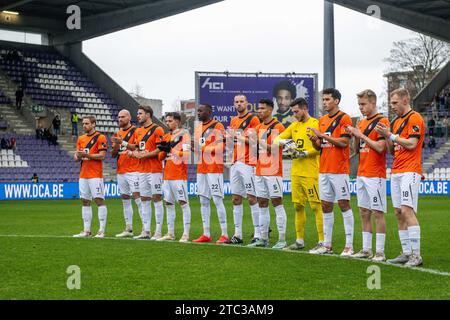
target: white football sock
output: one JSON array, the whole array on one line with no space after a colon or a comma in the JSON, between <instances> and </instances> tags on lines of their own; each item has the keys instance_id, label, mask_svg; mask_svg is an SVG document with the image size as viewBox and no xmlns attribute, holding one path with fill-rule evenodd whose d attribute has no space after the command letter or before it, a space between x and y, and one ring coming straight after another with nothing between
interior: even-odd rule
<instances>
[{"instance_id":1,"label":"white football sock","mask_svg":"<svg viewBox=\"0 0 450 320\"><path fill-rule=\"evenodd\" d=\"M174 205L167 205L166 203L167 221L168 229L168 233L172 235L175 235L174 230L174 226L176 214L175 207Z\"/></svg>"},{"instance_id":2,"label":"white football sock","mask_svg":"<svg viewBox=\"0 0 450 320\"><path fill-rule=\"evenodd\" d=\"M203 234L208 237L210 237L210 199L207 198L203 196L199 196L200 198L202 222L203 224Z\"/></svg>"},{"instance_id":3,"label":"white football sock","mask_svg":"<svg viewBox=\"0 0 450 320\"><path fill-rule=\"evenodd\" d=\"M133 210L131 202L131 199L122 199L123 207L124 218L125 220L126 226L131 228L132 231L133 219L132 221L133 214Z\"/></svg>"},{"instance_id":4,"label":"white football sock","mask_svg":"<svg viewBox=\"0 0 450 320\"><path fill-rule=\"evenodd\" d=\"M147 232L150 232L151 228L151 201L143 201L141 202L142 214L142 220L143 230Z\"/></svg>"},{"instance_id":5,"label":"white football sock","mask_svg":"<svg viewBox=\"0 0 450 320\"><path fill-rule=\"evenodd\" d=\"M367 251L372 249L372 233L370 232L364 232L363 230L362 234L363 244L363 250Z\"/></svg>"},{"instance_id":6,"label":"white football sock","mask_svg":"<svg viewBox=\"0 0 450 320\"><path fill-rule=\"evenodd\" d=\"M191 216L191 212L190 208L189 203L186 203L182 205L181 206L183 214L183 218L184 230L183 234L185 235L189 235L190 230Z\"/></svg>"},{"instance_id":7,"label":"white football sock","mask_svg":"<svg viewBox=\"0 0 450 320\"><path fill-rule=\"evenodd\" d=\"M138 210L142 215L142 202L141 198L136 198L138 199L134 199L135 202L138 208Z\"/></svg>"},{"instance_id":8,"label":"white football sock","mask_svg":"<svg viewBox=\"0 0 450 320\"><path fill-rule=\"evenodd\" d=\"M83 221L84 231L90 231L91 224L92 218L92 207L90 206L82 206L82 217Z\"/></svg>"},{"instance_id":9,"label":"white football sock","mask_svg":"<svg viewBox=\"0 0 450 320\"><path fill-rule=\"evenodd\" d=\"M218 196L213 196L213 200L216 207L218 218L220 224L221 230L221 235L226 236L228 236L227 225L227 219L226 210L223 202L223 198Z\"/></svg>"},{"instance_id":10,"label":"white football sock","mask_svg":"<svg viewBox=\"0 0 450 320\"><path fill-rule=\"evenodd\" d=\"M285 210L283 205L278 205L280 206L275 207L276 219L279 236L279 241L285 241L286 223L287 218Z\"/></svg>"},{"instance_id":11,"label":"white football sock","mask_svg":"<svg viewBox=\"0 0 450 320\"><path fill-rule=\"evenodd\" d=\"M420 256L420 226L418 225L416 226L412 226L408 227L408 231L410 243L411 245L412 253Z\"/></svg>"},{"instance_id":12,"label":"white football sock","mask_svg":"<svg viewBox=\"0 0 450 320\"><path fill-rule=\"evenodd\" d=\"M155 210L156 231L156 233L162 234L162 228L164 216L163 202L161 201L157 201L159 202L154 202Z\"/></svg>"},{"instance_id":13,"label":"white football sock","mask_svg":"<svg viewBox=\"0 0 450 320\"><path fill-rule=\"evenodd\" d=\"M324 242L325 246L331 247L332 245L332 237L334 221L334 212L328 213L323 212L323 216L324 236Z\"/></svg>"},{"instance_id":14,"label":"white football sock","mask_svg":"<svg viewBox=\"0 0 450 320\"><path fill-rule=\"evenodd\" d=\"M409 234L408 230L399 230L399 236L402 248L403 253L408 255L411 254L411 245L410 241Z\"/></svg>"},{"instance_id":15,"label":"white football sock","mask_svg":"<svg viewBox=\"0 0 450 320\"><path fill-rule=\"evenodd\" d=\"M242 204L240 205L234 205L233 208L233 213L235 228L235 236L241 238L241 240L243 236L242 234L242 230L243 210L243 206Z\"/></svg>"},{"instance_id":16,"label":"white football sock","mask_svg":"<svg viewBox=\"0 0 450 320\"><path fill-rule=\"evenodd\" d=\"M376 252L384 252L385 244L385 239L386 235L383 233L376 233Z\"/></svg>"},{"instance_id":17,"label":"white football sock","mask_svg":"<svg viewBox=\"0 0 450 320\"><path fill-rule=\"evenodd\" d=\"M254 204L255 205L250 206L252 218L254 229L254 237L256 238L260 238L261 236L260 226L259 217L260 213L259 212L259 207L258 203Z\"/></svg>"},{"instance_id":18,"label":"white football sock","mask_svg":"<svg viewBox=\"0 0 450 320\"><path fill-rule=\"evenodd\" d=\"M353 247L354 229L354 218L353 213L351 208L347 211L342 213L343 218L344 222L344 226L346 238L346 245L344 246L352 248Z\"/></svg>"},{"instance_id":19,"label":"white football sock","mask_svg":"<svg viewBox=\"0 0 450 320\"><path fill-rule=\"evenodd\" d=\"M98 207L99 228L99 231L105 232L105 230L107 219L107 207L104 205Z\"/></svg>"},{"instance_id":20,"label":"white football sock","mask_svg":"<svg viewBox=\"0 0 450 320\"><path fill-rule=\"evenodd\" d=\"M264 240L268 240L269 229L270 223L270 214L269 207L265 207L265 208L260 207L259 213L260 211L259 221L261 233L261 238Z\"/></svg>"}]
</instances>

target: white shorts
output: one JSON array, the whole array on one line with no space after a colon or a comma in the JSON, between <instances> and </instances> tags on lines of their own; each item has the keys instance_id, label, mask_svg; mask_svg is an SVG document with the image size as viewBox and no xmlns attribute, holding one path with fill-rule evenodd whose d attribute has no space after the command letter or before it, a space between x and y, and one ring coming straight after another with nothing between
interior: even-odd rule
<instances>
[{"instance_id":1,"label":"white shorts","mask_svg":"<svg viewBox=\"0 0 450 320\"><path fill-rule=\"evenodd\" d=\"M239 161L237 161L232 165L230 169L231 193L235 195L239 195L246 198L248 194L256 196L255 177L255 167L245 164Z\"/></svg>"},{"instance_id":2,"label":"white shorts","mask_svg":"<svg viewBox=\"0 0 450 320\"><path fill-rule=\"evenodd\" d=\"M188 202L187 184L187 180L164 180L163 185L163 196L164 200L168 203L174 204L177 202L181 201Z\"/></svg>"},{"instance_id":3,"label":"white shorts","mask_svg":"<svg viewBox=\"0 0 450 320\"><path fill-rule=\"evenodd\" d=\"M382 178L370 177L357 177L356 183L357 185L357 195L358 207L365 208L365 209L374 210L386 213L387 212L386 197L386 179Z\"/></svg>"},{"instance_id":4,"label":"white shorts","mask_svg":"<svg viewBox=\"0 0 450 320\"><path fill-rule=\"evenodd\" d=\"M80 178L79 181L79 189L80 197L81 199L90 200L98 198L103 199L105 198L104 194L105 190L104 185L103 178Z\"/></svg>"},{"instance_id":5,"label":"white shorts","mask_svg":"<svg viewBox=\"0 0 450 320\"><path fill-rule=\"evenodd\" d=\"M282 177L278 176L256 176L256 189L257 197L260 198L269 199L282 197L283 193L283 182Z\"/></svg>"},{"instance_id":6,"label":"white shorts","mask_svg":"<svg viewBox=\"0 0 450 320\"><path fill-rule=\"evenodd\" d=\"M197 193L199 196L203 196L210 199L212 195L213 196L217 196L223 198L224 196L224 190L223 173L208 173L206 174L197 174Z\"/></svg>"},{"instance_id":7,"label":"white shorts","mask_svg":"<svg viewBox=\"0 0 450 320\"><path fill-rule=\"evenodd\" d=\"M161 173L139 173L139 181L140 195L144 197L151 197L154 195L162 195L163 174Z\"/></svg>"},{"instance_id":8,"label":"white shorts","mask_svg":"<svg viewBox=\"0 0 450 320\"><path fill-rule=\"evenodd\" d=\"M119 190L119 194L124 195L131 195L136 192L139 192L139 173L135 172L130 173L118 174L117 173L117 178Z\"/></svg>"},{"instance_id":9,"label":"white shorts","mask_svg":"<svg viewBox=\"0 0 450 320\"><path fill-rule=\"evenodd\" d=\"M319 173L319 192L321 200L333 203L339 200L350 200L349 180L349 176L350 175L346 174Z\"/></svg>"},{"instance_id":10,"label":"white shorts","mask_svg":"<svg viewBox=\"0 0 450 320\"><path fill-rule=\"evenodd\" d=\"M391 195L394 208L401 208L401 206L407 206L413 208L414 212L417 213L418 199L421 176L420 174L413 172L407 172L405 173L397 173L391 175Z\"/></svg>"}]
</instances>

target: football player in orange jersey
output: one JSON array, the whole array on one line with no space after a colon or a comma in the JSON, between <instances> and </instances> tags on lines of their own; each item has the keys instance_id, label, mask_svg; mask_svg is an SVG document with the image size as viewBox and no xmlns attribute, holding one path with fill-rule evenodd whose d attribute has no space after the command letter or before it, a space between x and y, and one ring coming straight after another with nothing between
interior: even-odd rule
<instances>
[{"instance_id":1,"label":"football player in orange jersey","mask_svg":"<svg viewBox=\"0 0 450 320\"><path fill-rule=\"evenodd\" d=\"M201 212L203 227L203 235L191 242L211 242L210 227L210 204L211 196L215 205L221 229L221 236L216 242L216 244L222 244L228 241L227 223L226 210L223 202L224 192L223 174L224 170L224 126L212 118L212 105L205 104L199 106L197 111L198 119L202 123L195 126L194 137L194 149L196 157L197 167L197 188L201 206Z\"/></svg>"},{"instance_id":2,"label":"football player in orange jersey","mask_svg":"<svg viewBox=\"0 0 450 320\"><path fill-rule=\"evenodd\" d=\"M389 126L389 120L377 112L377 95L371 90L365 90L357 94L358 102L361 113L365 118L360 121L357 128L349 126L345 129L354 137L354 150L359 156L359 164L357 176L357 194L358 204L362 225L362 231L363 247L361 251L351 257L371 259L374 261L385 261L385 256L384 252L386 232L385 213L387 212L386 197L386 139L374 130L378 122ZM374 216L376 223L376 253L372 257L372 216Z\"/></svg>"},{"instance_id":3,"label":"football player in orange jersey","mask_svg":"<svg viewBox=\"0 0 450 320\"><path fill-rule=\"evenodd\" d=\"M163 137L163 141L158 144L158 149L162 151L159 155L160 159L164 159L165 163L164 170L163 197L165 202L167 215L168 233L156 241L175 240L174 223L175 225L175 204L177 201L180 205L183 213L183 219L184 229L182 237L179 241L184 243L189 241L189 236L191 217L187 188L188 172L188 165L190 157L191 144L189 134L181 126L181 115L176 112L166 114L165 120L170 132Z\"/></svg>"},{"instance_id":4,"label":"football player in orange jersey","mask_svg":"<svg viewBox=\"0 0 450 320\"><path fill-rule=\"evenodd\" d=\"M230 169L230 178L233 208L233 214L235 229L234 236L226 243L231 244L243 244L242 219L243 221L243 206L242 202L243 198L247 198L250 206L254 228L254 236L251 242L256 242L260 237L259 208L257 200L254 177L255 173L256 157L256 150L251 150L249 144L249 135L255 134L254 130L260 122L257 116L250 113L247 108L249 103L245 95L239 94L234 97L234 105L238 115L231 120L228 140L234 141L233 152L233 163Z\"/></svg>"},{"instance_id":5,"label":"football player in orange jersey","mask_svg":"<svg viewBox=\"0 0 450 320\"><path fill-rule=\"evenodd\" d=\"M276 119L272 115L274 107L272 100L266 99L260 99L258 107L258 116L262 122L256 128L257 138L254 142L251 137L251 142L257 144L258 148L258 157L256 169L256 189L258 202L260 210L259 222L260 226L261 238L247 246L252 247L269 247L269 233L270 219L269 200L271 200L273 206L276 214L276 222L279 235L279 241L271 248L276 249L284 249L287 245L285 238L287 216L283 204L282 153L282 148L278 145L272 144L276 137L285 130L284 126Z\"/></svg>"},{"instance_id":6,"label":"football player in orange jersey","mask_svg":"<svg viewBox=\"0 0 450 320\"><path fill-rule=\"evenodd\" d=\"M133 210L131 202L131 196L133 196L135 202L138 207L139 214L143 223L143 226L147 225L149 217L142 215L142 203L139 190L139 176L138 172L139 160L128 157L127 148L128 144L136 144L136 127L131 124L131 115L129 111L124 109L118 113L118 122L120 129L111 139L113 143L111 153L112 157L117 159L117 179L123 205L123 212L126 226L124 231L116 236L120 238L133 237Z\"/></svg>"},{"instance_id":7,"label":"football player in orange jersey","mask_svg":"<svg viewBox=\"0 0 450 320\"><path fill-rule=\"evenodd\" d=\"M140 159L140 166L139 185L142 202L143 214L150 217L148 225L144 231L137 239L147 239L150 237L151 217L152 213L150 201L153 201L155 208L155 215L156 229L154 234L150 240L156 240L162 237L162 223L164 213L162 199L162 185L163 181L162 166L162 162L158 159L159 151L156 146L161 140L164 134L164 130L155 123L152 122L153 112L151 106L140 106L137 114L137 118L141 126L137 131L137 145L133 146L127 145L133 151L129 152L129 156Z\"/></svg>"},{"instance_id":8,"label":"football player in orange jersey","mask_svg":"<svg viewBox=\"0 0 450 320\"><path fill-rule=\"evenodd\" d=\"M407 266L419 266L424 263L420 254L420 226L416 216L417 210L420 183L422 176L422 150L425 134L425 124L421 115L413 110L410 105L410 95L407 89L398 89L391 92L390 97L391 108L397 117L391 124L392 128L379 122L375 130L380 134L386 138L388 150L394 155L391 180L391 195L394 208L398 223L400 241L402 248L402 252L398 257L388 260L387 263L400 264L404 264Z\"/></svg>"},{"instance_id":9,"label":"football player in orange jersey","mask_svg":"<svg viewBox=\"0 0 450 320\"><path fill-rule=\"evenodd\" d=\"M77 141L77 150L74 154L74 160L81 163L80 177L79 182L80 197L82 202L82 216L84 224L84 230L80 233L73 236L76 237L88 237L92 234L90 230L92 218L92 211L91 202L93 197L98 207L98 215L100 227L98 232L95 238L103 238L105 235L105 231L107 216L107 208L105 204L104 197L103 166L103 161L105 158L107 150L107 141L106 137L95 130L96 120L94 116L87 116L82 119L83 129L85 134L79 137Z\"/></svg>"},{"instance_id":10,"label":"football player in orange jersey","mask_svg":"<svg viewBox=\"0 0 450 320\"><path fill-rule=\"evenodd\" d=\"M310 253L321 254L328 254L332 253L332 234L334 222L334 217L333 208L336 201L341 210L343 216L346 239L346 243L344 249L341 254L343 256L350 256L354 253L353 248L354 222L354 218L350 203L349 177L350 169L350 135L345 130L346 126L351 126L352 122L350 117L339 109L339 104L341 100L341 94L337 89L329 88L322 91L323 109L329 114L322 116L319 120L319 131L315 128L309 128L315 134L310 136L316 149L321 149L319 183L319 192L323 211L324 233L324 245L315 250L311 250Z\"/></svg>"}]
</instances>

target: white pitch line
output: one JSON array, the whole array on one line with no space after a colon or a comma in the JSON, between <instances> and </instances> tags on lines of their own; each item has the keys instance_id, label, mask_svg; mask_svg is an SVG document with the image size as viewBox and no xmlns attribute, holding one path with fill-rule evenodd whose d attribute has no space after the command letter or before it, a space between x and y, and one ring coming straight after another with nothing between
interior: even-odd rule
<instances>
[{"instance_id":1,"label":"white pitch line","mask_svg":"<svg viewBox=\"0 0 450 320\"><path fill-rule=\"evenodd\" d=\"M337 254L326 254L320 256L332 257L342 259L349 261L359 261L367 263L382 264L390 267L394 267L422 272L436 275L450 277L450 273L437 270L433 269L418 267L408 267L401 265L390 264L386 262L379 262L363 259L355 258L343 257ZM29 238L54 238L77 239L84 239L82 238L75 238L71 236L53 235L23 235L7 234L1 235L0 233L0 237L6 237ZM235 245L227 245L221 247L237 247L250 249L273 250L286 253L304 254L313 255L306 251L292 251L280 250L268 248L253 248L245 246ZM111 240L133 241L146 242L154 242L147 240L136 240L129 238L124 238L106 237L102 239ZM184 243L183 245L189 244L197 246L200 245L205 245L218 246L213 243ZM175 241L165 241L165 243L178 243ZM83 238L86 239L93 239L93 237Z\"/></svg>"}]
</instances>

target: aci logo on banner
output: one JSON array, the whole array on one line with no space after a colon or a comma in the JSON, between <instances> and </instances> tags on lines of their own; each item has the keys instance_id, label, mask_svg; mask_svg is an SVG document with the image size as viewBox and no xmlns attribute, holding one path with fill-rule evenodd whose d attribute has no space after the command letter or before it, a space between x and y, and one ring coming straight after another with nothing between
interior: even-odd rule
<instances>
[{"instance_id":1,"label":"aci logo on banner","mask_svg":"<svg viewBox=\"0 0 450 320\"><path fill-rule=\"evenodd\" d=\"M211 78L207 78L202 85L202 89L208 86L209 90L223 90L224 88L224 83L222 82L211 82Z\"/></svg>"}]
</instances>

